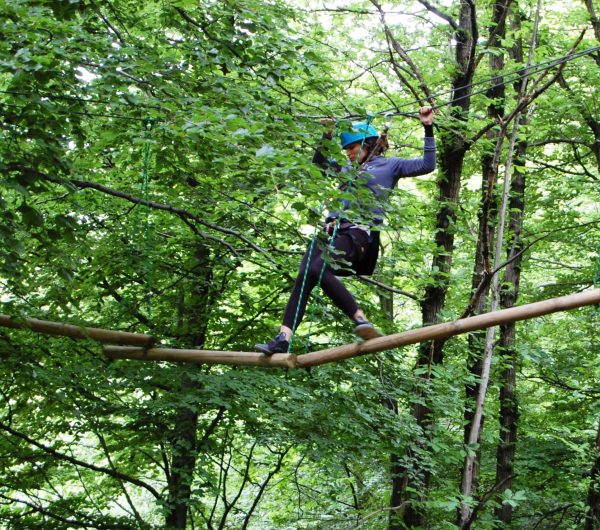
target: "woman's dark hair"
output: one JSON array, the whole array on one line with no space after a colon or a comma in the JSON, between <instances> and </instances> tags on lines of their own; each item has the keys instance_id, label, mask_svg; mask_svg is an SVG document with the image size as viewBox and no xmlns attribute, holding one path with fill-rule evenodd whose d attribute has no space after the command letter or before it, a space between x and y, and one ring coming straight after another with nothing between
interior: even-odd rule
<instances>
[{"instance_id":1,"label":"woman's dark hair","mask_svg":"<svg viewBox=\"0 0 600 530\"><path fill-rule=\"evenodd\" d=\"M364 141L364 147L368 153L367 160L369 160L376 156L380 156L389 148L389 144L387 140L387 132L384 132L377 138L374 137L368 138Z\"/></svg>"}]
</instances>

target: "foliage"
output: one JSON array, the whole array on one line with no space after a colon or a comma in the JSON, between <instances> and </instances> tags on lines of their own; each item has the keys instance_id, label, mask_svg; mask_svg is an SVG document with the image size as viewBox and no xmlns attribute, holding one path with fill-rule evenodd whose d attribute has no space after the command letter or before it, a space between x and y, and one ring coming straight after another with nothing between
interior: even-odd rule
<instances>
[{"instance_id":1,"label":"foliage","mask_svg":"<svg viewBox=\"0 0 600 530\"><path fill-rule=\"evenodd\" d=\"M323 213L338 195L337 185L309 162L321 132L320 117L414 110L425 97L420 81L389 40L391 34L416 66L438 104L439 144L456 131L456 121L444 108L457 67L452 54L455 33L445 19L409 2L385 4L383 21L376 2L328 3L243 0L191 1L4 0L0 2L0 135L0 279L3 313L121 330L153 333L167 346L244 351L276 330L303 251ZM394 351L303 372L106 360L98 345L4 329L0 331L0 470L0 523L7 528L250 528L304 529L388 528L392 457L399 456L410 473L426 468L433 475L428 492L412 492L431 528L454 528L464 452L478 449L482 456L478 501L494 488L500 361L495 360L481 446L463 446L464 385L473 378L466 367L467 341L459 337L447 343L444 362L432 374L414 369L416 350ZM597 317L587 308L520 324L517 335L519 420L515 484L499 498L486 497L476 528L494 528L494 506L506 502L516 509L512 528L583 528L598 419ZM528 143L525 229L520 304L589 288L600 248L598 198L599 161L593 148L599 141L597 90L600 70L592 55L567 64L563 75L526 109L530 122L519 130ZM434 176L402 180L391 198L376 279L396 293L353 278L347 281L370 317L388 333L421 325L418 299L438 276L431 266L438 199ZM458 318L468 303L480 204L481 158L495 147L483 130L489 97L475 94L461 130L472 141L464 161L448 295L441 318ZM564 55L591 19L584 3L545 7L535 63ZM316 298L298 335L298 350L352 342L351 327L338 310ZM420 157L421 131L414 117L375 115L376 127L390 119L391 155ZM497 49L484 45L493 5L481 4L476 15L481 38L475 82L486 82L492 76L486 57L505 53L520 35L510 31ZM434 422L426 433L411 412L426 397ZM530 39L533 2L514 4L523 15L522 39ZM590 31L579 44L580 51L598 45ZM440 14L457 17L461 3L453 2ZM515 88L507 86L506 107L514 108ZM524 66L506 58L506 74ZM179 507L184 506L188 519L176 521ZM392 316L383 301L392 295ZM344 160L334 144L331 155Z\"/></svg>"}]
</instances>

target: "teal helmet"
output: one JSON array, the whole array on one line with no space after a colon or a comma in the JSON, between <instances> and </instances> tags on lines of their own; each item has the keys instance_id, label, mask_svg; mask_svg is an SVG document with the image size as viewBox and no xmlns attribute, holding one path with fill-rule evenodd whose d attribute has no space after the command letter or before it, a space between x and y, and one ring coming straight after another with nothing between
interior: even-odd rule
<instances>
[{"instance_id":1,"label":"teal helmet","mask_svg":"<svg viewBox=\"0 0 600 530\"><path fill-rule=\"evenodd\" d=\"M368 138L378 138L379 136L376 129L368 122L352 123L352 130L342 132L340 136L341 146L343 148L357 141L363 141Z\"/></svg>"}]
</instances>

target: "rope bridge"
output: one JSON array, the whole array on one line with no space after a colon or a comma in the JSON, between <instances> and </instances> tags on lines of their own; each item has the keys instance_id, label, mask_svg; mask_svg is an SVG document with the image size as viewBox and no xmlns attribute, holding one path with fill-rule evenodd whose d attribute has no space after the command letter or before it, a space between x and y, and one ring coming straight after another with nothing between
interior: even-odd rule
<instances>
[{"instance_id":1,"label":"rope bridge","mask_svg":"<svg viewBox=\"0 0 600 530\"><path fill-rule=\"evenodd\" d=\"M5 315L0 315L0 326L19 329L28 329L35 332L65 336L77 339L89 339L107 344L104 348L105 353L109 359L133 359L151 361L166 361L243 366L303 368L321 365L371 353L380 352L431 340L443 339L468 332L523 320L600 303L600 288L592 290L448 322L410 330L369 340L365 342L348 344L301 355L290 353L276 354L269 356L255 352L162 348L154 348L155 338L149 335L78 326L29 318L25 319L14 319Z\"/></svg>"}]
</instances>

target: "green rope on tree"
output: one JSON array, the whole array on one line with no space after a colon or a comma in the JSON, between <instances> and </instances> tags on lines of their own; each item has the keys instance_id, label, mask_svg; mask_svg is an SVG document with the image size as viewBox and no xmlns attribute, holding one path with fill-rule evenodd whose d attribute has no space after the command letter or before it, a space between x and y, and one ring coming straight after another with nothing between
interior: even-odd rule
<instances>
[{"instance_id":1,"label":"green rope on tree","mask_svg":"<svg viewBox=\"0 0 600 530\"><path fill-rule=\"evenodd\" d=\"M134 267L133 260L138 256L143 256L144 260L144 281L146 292L144 296L144 302L149 326L152 327L152 303L153 281L153 244L152 227L150 219L150 208L146 206L143 230L139 209L140 205L136 205L133 220L130 239L129 252L129 258L128 262L130 273L133 274ZM142 158L142 180L140 188L141 194L141 198L145 201L149 201L150 195L149 189L150 177L149 173L150 161L150 141L148 136L156 120L144 119L144 133L146 137L144 142ZM144 243L140 242L144 236Z\"/></svg>"}]
</instances>

